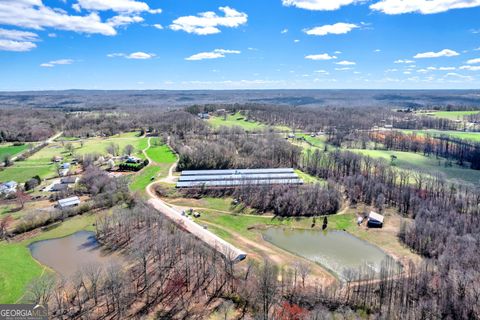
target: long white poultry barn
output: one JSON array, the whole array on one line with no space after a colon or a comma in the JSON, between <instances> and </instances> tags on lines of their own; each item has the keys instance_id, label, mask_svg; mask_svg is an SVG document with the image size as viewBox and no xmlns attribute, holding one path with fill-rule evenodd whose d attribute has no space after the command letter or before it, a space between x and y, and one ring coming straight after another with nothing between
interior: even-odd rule
<instances>
[{"instance_id":1,"label":"long white poultry barn","mask_svg":"<svg viewBox=\"0 0 480 320\"><path fill-rule=\"evenodd\" d=\"M176 185L177 188L213 187L230 187L246 185L264 185L287 184L303 184L303 182L294 171L294 168L272 168L268 169L239 169L217 170L189 170L183 171Z\"/></svg>"}]
</instances>

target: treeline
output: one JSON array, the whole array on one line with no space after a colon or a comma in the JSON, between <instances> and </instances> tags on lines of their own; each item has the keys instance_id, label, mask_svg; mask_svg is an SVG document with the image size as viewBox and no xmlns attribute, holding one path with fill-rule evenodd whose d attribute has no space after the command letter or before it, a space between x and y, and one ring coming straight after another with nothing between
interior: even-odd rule
<instances>
[{"instance_id":1,"label":"treeline","mask_svg":"<svg viewBox=\"0 0 480 320\"><path fill-rule=\"evenodd\" d=\"M65 120L65 113L55 111L21 108L23 109L0 109L0 143L5 142L13 142L17 141L22 142L47 140L46 139L53 135Z\"/></svg>"},{"instance_id":2,"label":"treeline","mask_svg":"<svg viewBox=\"0 0 480 320\"><path fill-rule=\"evenodd\" d=\"M301 153L300 148L291 144L277 135L269 132L265 132L257 135L250 135L246 133L240 128L223 128L218 134L198 135L184 135L182 140L179 135L171 139L171 144L180 156L178 166L178 170L243 168L296 167Z\"/></svg>"},{"instance_id":3,"label":"treeline","mask_svg":"<svg viewBox=\"0 0 480 320\"><path fill-rule=\"evenodd\" d=\"M311 184L299 186L284 185L260 186L246 184L235 188L221 189L206 189L202 188L182 190L182 193L189 197L209 196L220 197L230 196L247 206L255 209L260 213L272 212L277 216L285 217L308 216L327 215L336 213L341 208L341 194L331 185L324 187L318 184ZM161 189L158 193L162 194Z\"/></svg>"},{"instance_id":4,"label":"treeline","mask_svg":"<svg viewBox=\"0 0 480 320\"><path fill-rule=\"evenodd\" d=\"M422 135L410 134L406 134L396 131L384 131L380 132L374 132L370 134L370 138L374 141L382 144L386 149L391 150L405 151L418 153L420 152L427 156L433 155L456 161L459 166L468 165L471 169L480 170L480 143L457 138L446 135L442 135L434 137L428 134Z\"/></svg>"},{"instance_id":5,"label":"treeline","mask_svg":"<svg viewBox=\"0 0 480 320\"><path fill-rule=\"evenodd\" d=\"M366 290L363 300L370 299L376 303L368 305L378 312L390 312L394 309L403 312L401 315L415 314L414 319L478 319L480 315L478 304L480 271L475 267L480 261L480 213L479 209L480 193L478 188L446 182L442 177L425 176L419 173L396 170L384 162L348 152L335 151L326 153L318 150L305 156L302 167L306 172L319 177L336 181L345 188L345 194L351 203L362 202L376 207L380 210L387 206L394 207L401 213L415 219L409 224L403 225L399 235L403 242L418 253L431 260L417 273L399 278L403 283L385 281L361 290ZM382 286L390 286L392 298L377 305L378 293ZM405 288L411 291L405 296Z\"/></svg>"},{"instance_id":6,"label":"treeline","mask_svg":"<svg viewBox=\"0 0 480 320\"><path fill-rule=\"evenodd\" d=\"M449 119L442 118L418 114L416 115L412 115L408 117L395 118L393 122L393 127L396 128L401 129L420 130L424 129L447 130L458 130L458 124L453 121Z\"/></svg>"}]
</instances>

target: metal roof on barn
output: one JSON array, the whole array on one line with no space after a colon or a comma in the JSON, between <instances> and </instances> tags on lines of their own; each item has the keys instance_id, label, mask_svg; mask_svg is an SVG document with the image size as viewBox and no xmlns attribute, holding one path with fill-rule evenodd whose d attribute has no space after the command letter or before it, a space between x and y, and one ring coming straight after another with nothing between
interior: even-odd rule
<instances>
[{"instance_id":1,"label":"metal roof on barn","mask_svg":"<svg viewBox=\"0 0 480 320\"><path fill-rule=\"evenodd\" d=\"M248 169L212 170L195 170L183 171L176 186L178 188L201 187L229 187L247 185L263 185L286 184L303 184L303 182L294 171L292 168L282 168L280 169L275 168L271 169Z\"/></svg>"}]
</instances>

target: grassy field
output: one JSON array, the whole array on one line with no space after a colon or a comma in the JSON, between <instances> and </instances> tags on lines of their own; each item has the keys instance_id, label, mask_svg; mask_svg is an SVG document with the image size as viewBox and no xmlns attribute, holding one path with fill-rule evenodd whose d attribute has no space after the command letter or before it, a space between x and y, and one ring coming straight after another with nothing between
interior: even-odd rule
<instances>
[{"instance_id":1,"label":"grassy field","mask_svg":"<svg viewBox=\"0 0 480 320\"><path fill-rule=\"evenodd\" d=\"M14 242L8 243L4 242L0 242L0 304L15 303L23 296L26 286L35 278L39 276L44 272L52 272L36 261L31 255L28 246L35 241L57 238L67 236L81 230L93 230L93 224L95 220L95 215L84 215L75 217L64 222L54 229L40 233L36 236L20 242Z\"/></svg>"},{"instance_id":2,"label":"grassy field","mask_svg":"<svg viewBox=\"0 0 480 320\"><path fill-rule=\"evenodd\" d=\"M480 142L480 133L478 132L472 132L452 131L430 130L400 130L404 133L409 134L415 134L419 136L423 136L427 134L431 135L432 136L438 136L445 135L460 139L473 141L476 142Z\"/></svg>"},{"instance_id":3,"label":"grassy field","mask_svg":"<svg viewBox=\"0 0 480 320\"><path fill-rule=\"evenodd\" d=\"M463 120L463 117L470 115L479 113L479 111L439 111L435 112L427 113L424 114L432 115L439 118L443 118L453 120Z\"/></svg>"},{"instance_id":4,"label":"grassy field","mask_svg":"<svg viewBox=\"0 0 480 320\"><path fill-rule=\"evenodd\" d=\"M2 161L3 160L5 156L10 155L8 156L13 156L17 155L22 152L26 150L28 146L27 144L19 145L20 146L15 146L12 144L0 144L0 161Z\"/></svg>"},{"instance_id":5,"label":"grassy field","mask_svg":"<svg viewBox=\"0 0 480 320\"><path fill-rule=\"evenodd\" d=\"M153 145L153 140L150 148L146 150L146 152L149 158L153 161L157 163L174 163L176 160L176 156L168 146L164 144L162 145Z\"/></svg>"},{"instance_id":6,"label":"grassy field","mask_svg":"<svg viewBox=\"0 0 480 320\"><path fill-rule=\"evenodd\" d=\"M257 131L267 127L263 124L258 122L246 121L244 116L239 113L233 114L235 115L227 114L225 121L223 117L212 116L208 119L208 123L214 127L214 128L218 128L222 126L230 127L237 126L242 128L247 131Z\"/></svg>"},{"instance_id":7,"label":"grassy field","mask_svg":"<svg viewBox=\"0 0 480 320\"><path fill-rule=\"evenodd\" d=\"M106 155L107 153L106 149L111 143L118 144L121 154L126 145L131 145L135 148L134 153L135 157L144 158L143 154L141 151L147 147L148 138L142 137L138 137L138 132L130 132L122 134L104 138L100 137L89 139L84 140L83 148L80 142L71 142L75 147L75 153L79 155L92 154L96 153L102 155Z\"/></svg>"},{"instance_id":8,"label":"grassy field","mask_svg":"<svg viewBox=\"0 0 480 320\"><path fill-rule=\"evenodd\" d=\"M158 179L160 177L168 175L168 166L153 165L149 165L149 166L143 169L139 172L134 175L132 180L130 184L130 190L134 192L139 191L143 191L147 186L149 184L154 180Z\"/></svg>"},{"instance_id":9,"label":"grassy field","mask_svg":"<svg viewBox=\"0 0 480 320\"><path fill-rule=\"evenodd\" d=\"M480 178L480 171L461 167L455 164L451 166L445 166L446 159L437 159L433 156L427 157L417 153L396 151L378 150L349 149L349 151L355 152L375 158L381 158L391 162L391 156L393 155L398 158L392 163L399 168L404 169L414 169L429 174L434 174L438 172L443 173L447 179L479 184Z\"/></svg>"},{"instance_id":10,"label":"grassy field","mask_svg":"<svg viewBox=\"0 0 480 320\"><path fill-rule=\"evenodd\" d=\"M326 181L317 177L310 175L300 170L295 170L295 172L299 177L299 178L303 180L304 183L309 184L317 184L315 183L325 184Z\"/></svg>"},{"instance_id":11,"label":"grassy field","mask_svg":"<svg viewBox=\"0 0 480 320\"><path fill-rule=\"evenodd\" d=\"M167 176L170 167L176 160L176 156L168 146L164 144L162 145L153 145L153 139L151 139L151 146L145 152L152 161L150 165L134 175L132 180L130 184L130 190L135 192L139 191L143 192L148 185L153 181ZM145 149L148 145L148 139L146 142Z\"/></svg>"}]
</instances>

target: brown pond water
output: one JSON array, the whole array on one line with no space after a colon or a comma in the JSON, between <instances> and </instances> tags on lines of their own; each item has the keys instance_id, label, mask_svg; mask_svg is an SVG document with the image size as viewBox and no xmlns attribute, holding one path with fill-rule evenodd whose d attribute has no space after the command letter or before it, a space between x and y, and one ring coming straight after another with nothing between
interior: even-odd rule
<instances>
[{"instance_id":1,"label":"brown pond water","mask_svg":"<svg viewBox=\"0 0 480 320\"><path fill-rule=\"evenodd\" d=\"M105 253L102 249L93 232L81 231L66 237L40 241L33 243L29 246L32 256L41 263L49 267L65 277L70 277L84 265L93 264L107 265L113 263L117 263L121 264L123 261L121 257L115 254L111 254Z\"/></svg>"},{"instance_id":2,"label":"brown pond water","mask_svg":"<svg viewBox=\"0 0 480 320\"><path fill-rule=\"evenodd\" d=\"M337 274L341 278L345 278L347 272L358 272L362 267L366 267L377 273L379 272L383 262L392 258L379 248L344 231L336 230L322 232L321 231L275 228L269 228L262 234L265 240L281 248L320 264ZM396 266L400 267L402 266L395 261Z\"/></svg>"}]
</instances>

